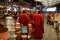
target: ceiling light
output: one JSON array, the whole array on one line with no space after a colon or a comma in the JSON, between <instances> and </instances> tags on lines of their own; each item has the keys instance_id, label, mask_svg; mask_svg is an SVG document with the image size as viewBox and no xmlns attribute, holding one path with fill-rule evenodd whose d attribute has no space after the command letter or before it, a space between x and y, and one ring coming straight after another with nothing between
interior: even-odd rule
<instances>
[{"instance_id":1,"label":"ceiling light","mask_svg":"<svg viewBox=\"0 0 60 40\"><path fill-rule=\"evenodd\" d=\"M50 6L60 3L60 0L35 0L36 2L40 2L45 6L47 7Z\"/></svg>"}]
</instances>

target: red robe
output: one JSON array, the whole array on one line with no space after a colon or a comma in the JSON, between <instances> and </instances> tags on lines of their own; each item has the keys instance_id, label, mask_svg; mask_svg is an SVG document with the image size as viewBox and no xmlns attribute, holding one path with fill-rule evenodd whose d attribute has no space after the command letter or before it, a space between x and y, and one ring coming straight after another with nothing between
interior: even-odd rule
<instances>
[{"instance_id":1,"label":"red robe","mask_svg":"<svg viewBox=\"0 0 60 40\"><path fill-rule=\"evenodd\" d=\"M33 17L33 19L35 23L34 29L35 27L34 32L34 38L42 38L43 37L44 25L44 19L42 14L35 14Z\"/></svg>"},{"instance_id":2,"label":"red robe","mask_svg":"<svg viewBox=\"0 0 60 40\"><path fill-rule=\"evenodd\" d=\"M30 19L31 20L32 20L33 14L31 14L29 15Z\"/></svg>"},{"instance_id":3,"label":"red robe","mask_svg":"<svg viewBox=\"0 0 60 40\"><path fill-rule=\"evenodd\" d=\"M27 26L30 20L29 16L26 14L21 14L19 17L19 23L25 25L23 26Z\"/></svg>"}]
</instances>

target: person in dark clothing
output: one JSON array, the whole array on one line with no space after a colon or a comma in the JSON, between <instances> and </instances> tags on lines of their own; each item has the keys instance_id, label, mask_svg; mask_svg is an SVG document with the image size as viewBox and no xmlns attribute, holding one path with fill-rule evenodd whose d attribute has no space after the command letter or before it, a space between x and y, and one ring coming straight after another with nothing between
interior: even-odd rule
<instances>
[{"instance_id":1,"label":"person in dark clothing","mask_svg":"<svg viewBox=\"0 0 60 40\"><path fill-rule=\"evenodd\" d=\"M50 15L50 13L47 17L47 24L50 24L50 18L51 20Z\"/></svg>"}]
</instances>

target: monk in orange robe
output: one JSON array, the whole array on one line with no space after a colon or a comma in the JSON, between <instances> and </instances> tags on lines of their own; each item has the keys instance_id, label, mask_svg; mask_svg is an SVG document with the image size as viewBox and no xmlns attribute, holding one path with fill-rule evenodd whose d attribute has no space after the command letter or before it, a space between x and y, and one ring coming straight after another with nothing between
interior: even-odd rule
<instances>
[{"instance_id":1,"label":"monk in orange robe","mask_svg":"<svg viewBox=\"0 0 60 40\"><path fill-rule=\"evenodd\" d=\"M34 31L34 38L38 38L39 39L43 38L44 26L44 18L42 14L42 12L38 11L38 14L36 14L33 16L34 24L35 22Z\"/></svg>"},{"instance_id":2,"label":"monk in orange robe","mask_svg":"<svg viewBox=\"0 0 60 40\"><path fill-rule=\"evenodd\" d=\"M23 13L19 16L19 22L21 24L21 26L28 26L29 23L30 22L30 19L29 16L26 14L26 11L23 11ZM21 33L21 38L22 40L28 40L28 36L27 35L28 35L28 33ZM28 28L28 27L27 27ZM28 29L27 30L28 30Z\"/></svg>"},{"instance_id":3,"label":"monk in orange robe","mask_svg":"<svg viewBox=\"0 0 60 40\"><path fill-rule=\"evenodd\" d=\"M19 16L19 23L25 25L23 26L27 26L30 20L29 16L26 14L26 11L22 11L24 12Z\"/></svg>"}]
</instances>

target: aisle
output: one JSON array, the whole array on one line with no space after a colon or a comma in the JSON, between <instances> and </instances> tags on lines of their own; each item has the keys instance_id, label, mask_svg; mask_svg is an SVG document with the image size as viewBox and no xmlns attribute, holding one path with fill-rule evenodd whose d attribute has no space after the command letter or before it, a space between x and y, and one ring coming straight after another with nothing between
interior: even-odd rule
<instances>
[{"instance_id":1,"label":"aisle","mask_svg":"<svg viewBox=\"0 0 60 40\"><path fill-rule=\"evenodd\" d=\"M54 26L47 25L45 20L44 30L45 32L44 31L44 36L42 40L58 40L58 35L57 37L56 30L52 27ZM32 40L39 40L37 39L31 38L33 39L29 39Z\"/></svg>"},{"instance_id":2,"label":"aisle","mask_svg":"<svg viewBox=\"0 0 60 40\"><path fill-rule=\"evenodd\" d=\"M41 40L58 40L58 37L55 30L54 30L53 26L52 26L45 24L45 29L44 38Z\"/></svg>"}]
</instances>

